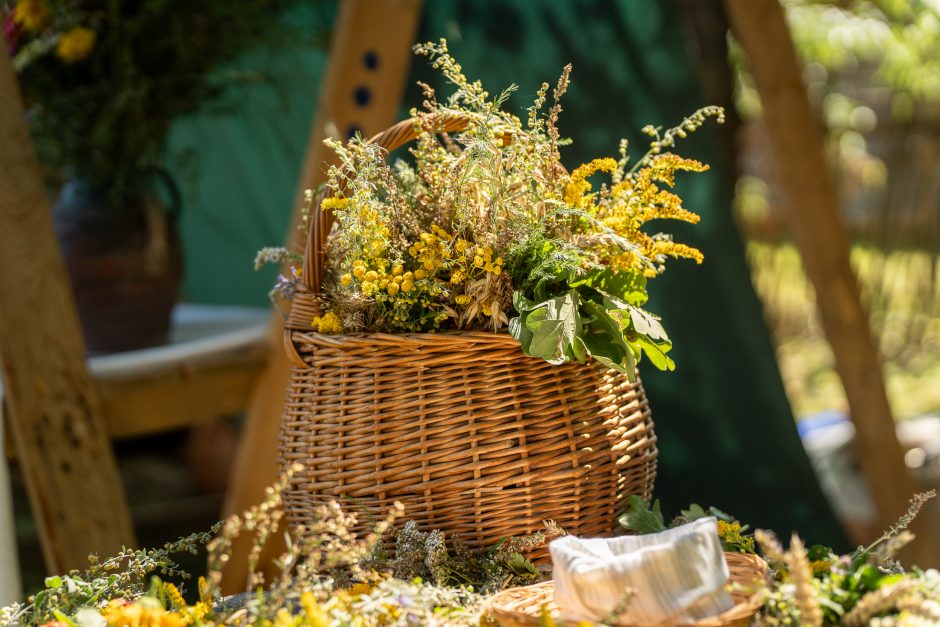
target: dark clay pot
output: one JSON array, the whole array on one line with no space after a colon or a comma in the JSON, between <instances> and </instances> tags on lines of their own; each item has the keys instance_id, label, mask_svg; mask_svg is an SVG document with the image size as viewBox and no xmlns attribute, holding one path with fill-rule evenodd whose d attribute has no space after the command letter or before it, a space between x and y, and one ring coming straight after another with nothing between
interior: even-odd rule
<instances>
[{"instance_id":1,"label":"dark clay pot","mask_svg":"<svg viewBox=\"0 0 940 627\"><path fill-rule=\"evenodd\" d=\"M177 301L182 273L182 255L177 226L179 192L167 173L161 171L136 178L125 194L118 195L106 186L94 185L78 180L69 181L62 189L53 207L54 224L73 289L88 351L91 355L126 351L163 344L167 341L172 309ZM166 207L157 194L157 182L167 189L168 202Z\"/></svg>"}]
</instances>

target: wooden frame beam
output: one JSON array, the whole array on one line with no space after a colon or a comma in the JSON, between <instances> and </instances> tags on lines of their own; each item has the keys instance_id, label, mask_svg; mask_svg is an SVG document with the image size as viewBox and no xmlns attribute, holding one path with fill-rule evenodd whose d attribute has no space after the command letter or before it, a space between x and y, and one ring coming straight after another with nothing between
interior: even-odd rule
<instances>
[{"instance_id":1,"label":"wooden frame beam","mask_svg":"<svg viewBox=\"0 0 940 627\"><path fill-rule=\"evenodd\" d=\"M100 403L85 363L85 350L73 298L53 230L49 202L26 123L26 117L9 56L4 46L0 53L0 261L0 354L8 421L36 519L47 569L57 573L85 565L90 552L113 553L134 541L130 519L111 444L101 420Z\"/></svg>"},{"instance_id":2,"label":"wooden frame beam","mask_svg":"<svg viewBox=\"0 0 940 627\"><path fill-rule=\"evenodd\" d=\"M763 118L790 225L808 277L815 289L821 324L835 356L835 366L847 396L851 418L856 428L857 456L875 501L880 525L885 529L903 513L916 488L906 468L886 393L879 353L871 334L868 315L862 304L857 280L851 267L849 238L840 213L837 193L824 152L823 128L810 104L802 78L802 67L791 38L784 13L778 0L725 0L733 31L747 55L747 63L761 99ZM937 556L921 549L917 555L933 563ZM920 539L922 547L934 540L928 536Z\"/></svg>"}]
</instances>

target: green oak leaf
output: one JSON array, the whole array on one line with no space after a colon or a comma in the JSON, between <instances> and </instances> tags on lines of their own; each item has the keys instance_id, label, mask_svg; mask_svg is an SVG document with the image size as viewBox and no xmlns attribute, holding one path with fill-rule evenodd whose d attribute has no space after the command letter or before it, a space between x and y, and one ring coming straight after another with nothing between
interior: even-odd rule
<instances>
[{"instance_id":1,"label":"green oak leaf","mask_svg":"<svg viewBox=\"0 0 940 627\"><path fill-rule=\"evenodd\" d=\"M627 498L629 508L618 520L619 524L628 530L643 534L655 533L667 530L662 515L659 500L655 501L651 508L643 498L637 495L632 495Z\"/></svg>"},{"instance_id":2,"label":"green oak leaf","mask_svg":"<svg viewBox=\"0 0 940 627\"><path fill-rule=\"evenodd\" d=\"M532 303L517 293L514 297L514 304L520 313L519 317L510 322L510 333L519 340L524 352L530 356L539 357L551 363L560 363L571 360L584 361L587 352L582 342L576 341L583 329L579 311L579 295L574 289L565 294L551 298L539 303Z\"/></svg>"},{"instance_id":3,"label":"green oak leaf","mask_svg":"<svg viewBox=\"0 0 940 627\"><path fill-rule=\"evenodd\" d=\"M640 306L647 302L648 296L646 289L647 279L640 274L629 272L615 272L605 267L596 267L587 271L576 280L569 284L573 287L578 287L584 285L606 294L615 296L631 305Z\"/></svg>"},{"instance_id":4,"label":"green oak leaf","mask_svg":"<svg viewBox=\"0 0 940 627\"><path fill-rule=\"evenodd\" d=\"M632 323L634 328L638 333L647 337L653 340L668 340L668 337L658 317L648 312L637 307L633 307L630 311Z\"/></svg>"},{"instance_id":5,"label":"green oak leaf","mask_svg":"<svg viewBox=\"0 0 940 627\"><path fill-rule=\"evenodd\" d=\"M671 371L675 369L675 362L665 354L671 349L671 342L667 340L660 342L656 342L643 335L639 335L635 343L639 346L650 360L658 369Z\"/></svg>"},{"instance_id":6,"label":"green oak leaf","mask_svg":"<svg viewBox=\"0 0 940 627\"><path fill-rule=\"evenodd\" d=\"M689 506L689 508L681 511L681 515L686 521L690 522L710 515L707 511L703 509L700 505L694 503Z\"/></svg>"}]
</instances>

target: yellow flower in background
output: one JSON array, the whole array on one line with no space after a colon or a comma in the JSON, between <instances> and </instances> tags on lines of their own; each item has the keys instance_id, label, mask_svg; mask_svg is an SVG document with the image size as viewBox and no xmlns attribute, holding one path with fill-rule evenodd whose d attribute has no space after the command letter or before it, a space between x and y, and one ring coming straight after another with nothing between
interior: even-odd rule
<instances>
[{"instance_id":1,"label":"yellow flower in background","mask_svg":"<svg viewBox=\"0 0 940 627\"><path fill-rule=\"evenodd\" d=\"M49 18L49 10L45 0L18 0L14 6L12 13L12 17L13 21L27 31L34 32L39 30L45 25Z\"/></svg>"},{"instance_id":2,"label":"yellow flower in background","mask_svg":"<svg viewBox=\"0 0 940 627\"><path fill-rule=\"evenodd\" d=\"M80 26L77 26L60 35L56 47L56 55L63 61L70 64L84 60L90 53L93 48L95 43L96 35L94 31L88 28Z\"/></svg>"}]
</instances>

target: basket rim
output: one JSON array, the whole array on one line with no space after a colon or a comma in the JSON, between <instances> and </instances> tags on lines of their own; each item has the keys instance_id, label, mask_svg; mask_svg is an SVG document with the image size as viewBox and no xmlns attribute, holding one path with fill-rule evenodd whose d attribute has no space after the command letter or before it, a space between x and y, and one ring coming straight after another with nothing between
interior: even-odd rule
<instances>
[{"instance_id":1,"label":"basket rim","mask_svg":"<svg viewBox=\"0 0 940 627\"><path fill-rule=\"evenodd\" d=\"M539 359L550 365L557 366L571 363L581 365L589 365L598 362L590 356L583 363L575 361L555 362L536 357L525 355L518 340L505 331L459 330L448 330L431 333L408 333L362 332L327 334L312 330L289 329L285 337L289 343L300 345L304 344L328 348L382 348L410 350L433 346L439 348L443 345L458 346L468 349L484 344L507 349L518 349L520 355L532 359Z\"/></svg>"}]
</instances>

